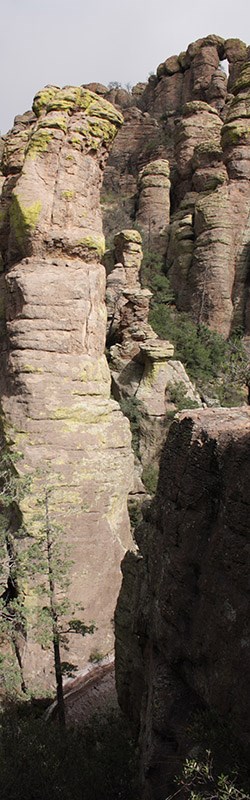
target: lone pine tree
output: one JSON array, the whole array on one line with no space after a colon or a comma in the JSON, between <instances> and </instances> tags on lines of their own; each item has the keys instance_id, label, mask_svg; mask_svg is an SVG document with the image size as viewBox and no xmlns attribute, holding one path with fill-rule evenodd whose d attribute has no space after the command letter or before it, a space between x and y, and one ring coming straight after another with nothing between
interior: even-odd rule
<instances>
[{"instance_id":1,"label":"lone pine tree","mask_svg":"<svg viewBox=\"0 0 250 800\"><path fill-rule=\"evenodd\" d=\"M77 604L71 604L67 596L69 581L68 575L70 564L63 547L63 538L64 530L58 521L60 515L56 508L55 501L56 488L50 482L48 472L20 477L17 466L5 448L1 453L0 472L0 549L3 591L1 595L0 612L0 637L3 653L0 663L0 674L7 689L6 674L9 670L8 659L8 645L10 646L19 675L22 691L26 692L19 639L21 635L25 637L27 627L30 622L30 611L26 608L24 587L28 582L36 599L36 638L43 648L52 647L58 706L58 718L61 729L65 727L65 717L63 687L63 675L72 675L77 668L74 664L61 660L61 646L68 651L70 634L78 634L82 636L93 633L95 629L94 623L87 624L76 617ZM23 496L31 500L32 512L29 531L23 522L20 506ZM18 681L15 675L14 687Z\"/></svg>"}]
</instances>

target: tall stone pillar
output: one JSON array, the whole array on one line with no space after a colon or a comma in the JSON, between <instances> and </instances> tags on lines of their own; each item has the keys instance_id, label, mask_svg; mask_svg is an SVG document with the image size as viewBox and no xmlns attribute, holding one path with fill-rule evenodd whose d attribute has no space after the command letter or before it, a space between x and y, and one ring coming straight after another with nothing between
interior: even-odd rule
<instances>
[{"instance_id":1,"label":"tall stone pillar","mask_svg":"<svg viewBox=\"0 0 250 800\"><path fill-rule=\"evenodd\" d=\"M97 627L94 636L80 642L81 637L73 637L70 659L82 666L93 648L105 654L112 648L113 638L111 620L120 583L120 563L123 553L131 543L126 501L133 471L129 425L116 402L110 399L110 375L104 352L106 328L105 289L105 269L99 262L104 246L99 195L105 159L122 118L112 105L81 87L58 88L49 86L35 96L33 108L36 116L16 134L15 128L5 143L4 170L6 178L3 189L0 239L5 270L1 277L2 348L0 389L1 393L2 446L9 444L10 453L23 455L15 469L31 476L33 489L22 502L23 523L28 534L33 533L31 507L35 499L37 471L46 474L52 487L53 518L64 530L64 541L71 562L69 597L84 605L84 621L94 620ZM22 655L25 674L29 682L43 685L51 683L50 659L35 641L36 610L35 606ZM23 603L32 608L32 586L28 579Z\"/></svg>"}]
</instances>

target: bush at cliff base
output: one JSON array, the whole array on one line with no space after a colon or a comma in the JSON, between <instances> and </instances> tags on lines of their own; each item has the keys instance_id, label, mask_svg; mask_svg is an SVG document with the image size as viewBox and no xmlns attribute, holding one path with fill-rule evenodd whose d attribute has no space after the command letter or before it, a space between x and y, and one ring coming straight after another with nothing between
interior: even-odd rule
<instances>
[{"instance_id":1,"label":"bush at cliff base","mask_svg":"<svg viewBox=\"0 0 250 800\"><path fill-rule=\"evenodd\" d=\"M116 800L133 800L137 794L135 778L137 772L136 763L135 746L126 722L119 712L112 711L104 716L93 717L81 730L66 730L65 737L61 738L56 721L45 722L43 718L36 718L34 710L29 703L18 704L11 702L2 711L0 718L0 794L1 800L64 800Z\"/></svg>"}]
</instances>

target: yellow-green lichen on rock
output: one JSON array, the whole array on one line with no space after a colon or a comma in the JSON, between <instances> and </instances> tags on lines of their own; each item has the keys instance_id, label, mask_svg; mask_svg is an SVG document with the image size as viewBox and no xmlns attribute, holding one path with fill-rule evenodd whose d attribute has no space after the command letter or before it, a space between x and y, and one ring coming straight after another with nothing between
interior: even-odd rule
<instances>
[{"instance_id":1,"label":"yellow-green lichen on rock","mask_svg":"<svg viewBox=\"0 0 250 800\"><path fill-rule=\"evenodd\" d=\"M12 354L5 368L7 381L12 380L13 396L3 397L4 410L10 423L9 435L5 425L5 441L8 435L14 453L22 452L21 470L31 477L30 495L22 498L20 510L29 533L39 534L39 523L36 519L36 500L42 497L40 484L32 479L38 467L41 482L53 490L49 498L49 512L54 522L64 530L67 549L72 550L72 563L69 568L72 590L86 609L86 621L94 617L102 640L101 647L106 653L112 636L110 622L120 583L120 562L124 552L131 544L126 502L133 472L129 427L118 406L110 397L110 374L104 353L106 324L105 291L105 269L99 262L105 247L99 198L104 162L122 117L110 104L80 87L47 87L35 97L36 120L30 113L24 163L11 164L11 186L2 206L10 208L10 226L3 222L4 230L1 238L6 246L6 273L0 280L5 286L8 326L4 325L4 308L0 308L0 325L5 347ZM42 683L51 681L49 669L44 673L49 656L38 650L30 625L25 644L24 666L29 686L35 684L40 673ZM100 610L100 593L107 584L109 591L107 602ZM76 656L82 664L82 654L76 645ZM20 553L24 543L17 541L17 549ZM25 593L33 591L30 579ZM84 647L84 662L89 654ZM21 119L15 126L26 124ZM110 589L110 574L112 578L112 593Z\"/></svg>"},{"instance_id":2,"label":"yellow-green lichen on rock","mask_svg":"<svg viewBox=\"0 0 250 800\"><path fill-rule=\"evenodd\" d=\"M123 116L110 103L94 93L82 87L66 87L62 89L55 87L46 87L35 95L33 109L39 120L39 126L31 141L35 138L31 146L32 152L43 152L47 147L46 136L49 136L49 131L45 131L41 140L40 133L41 127L58 128L65 132L73 114L80 115L84 111L84 122L77 128L71 131L71 141L77 148L84 143L93 150L97 150L100 143L111 143L115 137L117 129L123 123Z\"/></svg>"},{"instance_id":3,"label":"yellow-green lichen on rock","mask_svg":"<svg viewBox=\"0 0 250 800\"><path fill-rule=\"evenodd\" d=\"M130 229L125 229L115 235L114 240L115 244L116 244L121 241L121 242L128 243L130 242L135 243L141 245L142 243L142 239L141 235L138 230Z\"/></svg>"},{"instance_id":4,"label":"yellow-green lichen on rock","mask_svg":"<svg viewBox=\"0 0 250 800\"><path fill-rule=\"evenodd\" d=\"M34 99L32 109L38 118L42 112L55 95L59 87L53 86L46 86L45 88L36 93Z\"/></svg>"},{"instance_id":5,"label":"yellow-green lichen on rock","mask_svg":"<svg viewBox=\"0 0 250 800\"><path fill-rule=\"evenodd\" d=\"M228 112L227 111L226 122L229 122L239 118L250 118L250 86L249 88L249 92L237 95L231 100Z\"/></svg>"},{"instance_id":6,"label":"yellow-green lichen on rock","mask_svg":"<svg viewBox=\"0 0 250 800\"><path fill-rule=\"evenodd\" d=\"M187 102L183 108L183 117L187 117L194 114L198 114L199 115L202 111L207 112L218 117L218 114L217 109L205 102L200 100L194 100L192 101Z\"/></svg>"},{"instance_id":7,"label":"yellow-green lichen on rock","mask_svg":"<svg viewBox=\"0 0 250 800\"><path fill-rule=\"evenodd\" d=\"M89 426L96 426L101 425L102 428L105 424L110 423L112 409L110 406L110 402L105 401L97 405L93 404L81 403L66 407L59 407L52 412L52 419L62 422L64 432L72 431L72 432L81 427L83 432L88 430Z\"/></svg>"},{"instance_id":8,"label":"yellow-green lichen on rock","mask_svg":"<svg viewBox=\"0 0 250 800\"><path fill-rule=\"evenodd\" d=\"M26 157L31 157L29 158L35 159L37 155L42 154L47 151L49 143L50 143L53 137L53 133L39 126L33 133L29 141L26 153Z\"/></svg>"},{"instance_id":9,"label":"yellow-green lichen on rock","mask_svg":"<svg viewBox=\"0 0 250 800\"><path fill-rule=\"evenodd\" d=\"M240 143L249 143L250 139L250 125L243 121L232 121L223 125L221 136L223 150L227 147L234 146Z\"/></svg>"},{"instance_id":10,"label":"yellow-green lichen on rock","mask_svg":"<svg viewBox=\"0 0 250 800\"><path fill-rule=\"evenodd\" d=\"M95 251L98 257L102 257L105 251L105 239L103 234L94 233L91 235L85 235L75 243L77 248L78 247L89 250L94 252Z\"/></svg>"},{"instance_id":11,"label":"yellow-green lichen on rock","mask_svg":"<svg viewBox=\"0 0 250 800\"><path fill-rule=\"evenodd\" d=\"M68 201L72 199L75 195L75 191L70 189L69 189L62 191L62 195L63 199L68 200Z\"/></svg>"},{"instance_id":12,"label":"yellow-green lichen on rock","mask_svg":"<svg viewBox=\"0 0 250 800\"><path fill-rule=\"evenodd\" d=\"M10 208L10 224L16 240L22 252L25 252L26 243L30 233L34 231L42 208L42 204L39 200L28 206L24 206L18 194L13 193Z\"/></svg>"},{"instance_id":13,"label":"yellow-green lichen on rock","mask_svg":"<svg viewBox=\"0 0 250 800\"><path fill-rule=\"evenodd\" d=\"M232 88L232 90L235 95L241 92L246 90L250 90L250 62L246 62L248 63L245 63L241 70L240 74L238 78L235 82Z\"/></svg>"},{"instance_id":14,"label":"yellow-green lichen on rock","mask_svg":"<svg viewBox=\"0 0 250 800\"><path fill-rule=\"evenodd\" d=\"M88 357L86 359L79 376L79 380L84 383L89 382L98 382L106 383L110 384L110 373L105 356L103 355L97 360L93 360Z\"/></svg>"},{"instance_id":15,"label":"yellow-green lichen on rock","mask_svg":"<svg viewBox=\"0 0 250 800\"><path fill-rule=\"evenodd\" d=\"M49 116L47 115L45 119L41 119L39 122L39 129L44 128L42 127L51 128L56 128L61 130L65 133L67 130L67 117L66 115L64 116L56 113L54 114Z\"/></svg>"},{"instance_id":16,"label":"yellow-green lichen on rock","mask_svg":"<svg viewBox=\"0 0 250 800\"><path fill-rule=\"evenodd\" d=\"M168 178L170 174L170 170L169 161L166 159L158 159L153 161L146 165L146 167L141 171L140 175L140 179L150 175L160 175L164 176Z\"/></svg>"}]
</instances>

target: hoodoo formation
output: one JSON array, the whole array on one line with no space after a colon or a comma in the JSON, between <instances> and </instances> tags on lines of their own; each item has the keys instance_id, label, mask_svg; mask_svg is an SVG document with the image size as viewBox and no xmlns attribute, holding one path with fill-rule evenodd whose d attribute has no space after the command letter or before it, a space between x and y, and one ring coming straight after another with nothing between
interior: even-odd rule
<instances>
[{"instance_id":1,"label":"hoodoo formation","mask_svg":"<svg viewBox=\"0 0 250 800\"><path fill-rule=\"evenodd\" d=\"M195 322L204 323L226 336L236 327L241 326L249 336L249 254L248 249L250 218L249 161L249 109L250 85L249 48L238 39L223 40L220 36L211 35L190 44L186 52L169 58L158 67L156 75L150 77L148 83L136 85L131 94L115 89L106 94L123 111L124 124L116 139L105 172L103 193L104 227L108 236L116 226L130 228L130 219L135 219L145 234L145 241L149 250L164 251L166 265L178 308L191 313ZM171 188L171 218L169 227L167 190L169 177ZM228 81L223 65L227 59L229 70ZM166 159L170 165L170 173L165 170Z\"/></svg>"},{"instance_id":2,"label":"hoodoo formation","mask_svg":"<svg viewBox=\"0 0 250 800\"><path fill-rule=\"evenodd\" d=\"M29 547L41 525L36 505L59 532L60 543L68 556L69 599L84 605L84 622L95 624L95 632L82 643L73 635L69 658L82 670L90 657L112 656L115 606L116 676L119 705L132 724L139 744L141 800L165 800L166 796L201 797L176 790L173 780L185 758L198 758L189 736L193 721L208 713L233 734L247 763L250 754L249 699L250 641L249 618L249 551L250 221L250 48L239 40L209 35L159 65L156 74L128 91L117 85L47 86L34 98L33 110L15 118L13 129L1 139L0 265L0 410L1 414L0 505L3 551L1 581L2 604L21 595L25 625L18 620L12 643L27 687L50 687L54 682L51 654L36 638L41 610L33 575L24 570ZM228 800L229 794L213 794L221 800Z\"/></svg>"},{"instance_id":3,"label":"hoodoo formation","mask_svg":"<svg viewBox=\"0 0 250 800\"><path fill-rule=\"evenodd\" d=\"M111 621L120 580L119 566L122 555L130 543L129 521L126 503L133 469L129 427L116 402L110 399L110 374L104 353L106 329L105 292L105 271L99 260L104 248L99 195L103 168L110 145L122 121L121 115L108 103L85 89L72 87L61 90L48 86L36 95L33 107L34 113L17 120L13 130L6 138L3 155L4 180L2 193L1 244L4 271L1 278L2 311L1 406L2 443L11 443L11 453L23 455L16 468L36 478L37 470L45 473L49 486L53 486L53 504L57 505L56 520L64 528L64 541L71 562L70 595L83 605L86 622L93 619L98 629L89 642L84 643L85 658L94 647L104 654L112 648L113 640ZM47 657L35 643L32 628L23 646L23 666L28 679L43 683ZM23 522L29 531L29 511L22 500ZM72 653L79 657L80 640L76 637ZM27 602L32 603L28 587Z\"/></svg>"}]
</instances>

